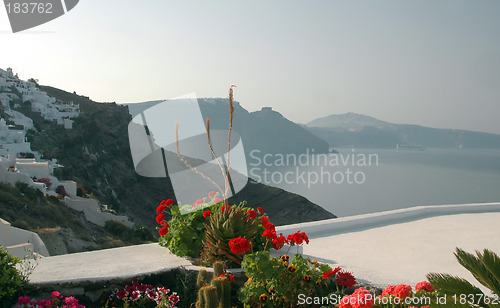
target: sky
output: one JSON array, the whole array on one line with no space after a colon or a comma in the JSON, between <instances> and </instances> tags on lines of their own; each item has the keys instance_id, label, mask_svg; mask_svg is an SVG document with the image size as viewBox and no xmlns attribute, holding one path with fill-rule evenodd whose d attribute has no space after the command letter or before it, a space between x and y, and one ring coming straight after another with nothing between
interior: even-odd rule
<instances>
[{"instance_id":1,"label":"sky","mask_svg":"<svg viewBox=\"0 0 500 308\"><path fill-rule=\"evenodd\" d=\"M194 92L200 97L227 97L229 85L236 84L235 99L251 112L268 105L294 122L305 123L322 116L351 112L366 114L389 122L500 133L500 1L426 0L415 1L397 0L360 1L316 0L233 1L107 0L82 0L75 8L61 17L32 29L13 34L5 10L0 7L0 68L12 67L22 79L35 78L42 84L88 96L95 101L125 103L171 98Z\"/></svg>"}]
</instances>

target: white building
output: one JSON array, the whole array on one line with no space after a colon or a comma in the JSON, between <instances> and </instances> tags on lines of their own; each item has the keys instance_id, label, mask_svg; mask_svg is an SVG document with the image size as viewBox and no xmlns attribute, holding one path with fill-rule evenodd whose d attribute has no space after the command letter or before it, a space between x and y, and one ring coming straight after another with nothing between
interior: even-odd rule
<instances>
[{"instance_id":1,"label":"white building","mask_svg":"<svg viewBox=\"0 0 500 308\"><path fill-rule=\"evenodd\" d=\"M38 162L34 159L16 159L15 169L19 172L26 175L30 176L32 179L33 177L40 178L45 178L49 176L49 166L47 161L43 162Z\"/></svg>"}]
</instances>

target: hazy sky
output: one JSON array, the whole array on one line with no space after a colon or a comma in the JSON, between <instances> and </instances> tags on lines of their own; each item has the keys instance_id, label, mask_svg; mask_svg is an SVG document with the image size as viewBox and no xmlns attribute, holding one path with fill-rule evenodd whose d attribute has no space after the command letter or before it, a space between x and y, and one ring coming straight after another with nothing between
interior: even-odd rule
<instances>
[{"instance_id":1,"label":"hazy sky","mask_svg":"<svg viewBox=\"0 0 500 308\"><path fill-rule=\"evenodd\" d=\"M174 1L82 0L74 9L62 17L33 29L12 35L5 10L0 6L0 68L12 67L23 79L38 78L41 83L88 96L97 101L135 102L168 98L194 92L200 97L226 97L230 84L236 84L235 97L247 110L254 111L269 105L294 122L305 123L318 117L335 113L358 112L396 123L409 123L437 127L467 129L500 133L500 1L423 0L415 1L394 0L362 1L345 0L279 1Z\"/></svg>"}]
</instances>

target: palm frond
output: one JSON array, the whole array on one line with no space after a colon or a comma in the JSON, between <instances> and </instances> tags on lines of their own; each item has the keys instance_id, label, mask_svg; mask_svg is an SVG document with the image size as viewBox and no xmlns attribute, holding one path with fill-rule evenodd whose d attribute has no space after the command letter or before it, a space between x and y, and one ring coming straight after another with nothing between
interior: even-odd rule
<instances>
[{"instance_id":1,"label":"palm frond","mask_svg":"<svg viewBox=\"0 0 500 308\"><path fill-rule=\"evenodd\" d=\"M435 289L444 294L452 295L457 294L484 294L480 289L473 285L465 279L447 274L439 273L430 273L426 275L428 280Z\"/></svg>"},{"instance_id":2,"label":"palm frond","mask_svg":"<svg viewBox=\"0 0 500 308\"><path fill-rule=\"evenodd\" d=\"M482 256L480 252L476 251L477 257L457 247L455 255L459 263L472 273L472 275L483 285L492 291L496 294L500 294L500 283L495 277L488 269L485 265L480 258Z\"/></svg>"},{"instance_id":3,"label":"palm frond","mask_svg":"<svg viewBox=\"0 0 500 308\"><path fill-rule=\"evenodd\" d=\"M500 282L500 257L495 253L490 250L486 249L485 249L482 254L478 252L478 256L481 260L484 265L490 273L497 283ZM500 296L500 293L496 293L496 294Z\"/></svg>"}]
</instances>

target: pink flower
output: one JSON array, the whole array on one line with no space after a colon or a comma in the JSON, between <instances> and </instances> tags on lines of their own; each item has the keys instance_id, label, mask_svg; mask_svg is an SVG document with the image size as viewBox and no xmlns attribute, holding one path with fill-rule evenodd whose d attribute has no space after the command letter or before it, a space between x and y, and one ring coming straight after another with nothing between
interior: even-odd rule
<instances>
[{"instance_id":1,"label":"pink flower","mask_svg":"<svg viewBox=\"0 0 500 308\"><path fill-rule=\"evenodd\" d=\"M179 297L176 295L174 294L169 297L169 301L173 303L174 305L178 303L179 301Z\"/></svg>"},{"instance_id":2,"label":"pink flower","mask_svg":"<svg viewBox=\"0 0 500 308\"><path fill-rule=\"evenodd\" d=\"M198 205L204 203L204 200L202 199L198 199L195 203L194 205Z\"/></svg>"},{"instance_id":3,"label":"pink flower","mask_svg":"<svg viewBox=\"0 0 500 308\"><path fill-rule=\"evenodd\" d=\"M118 299L121 299L122 300L126 298L128 294L129 293L125 290L122 290L118 291L116 295Z\"/></svg>"},{"instance_id":4,"label":"pink flower","mask_svg":"<svg viewBox=\"0 0 500 308\"><path fill-rule=\"evenodd\" d=\"M18 299L18 303L19 305L28 304L30 303L31 299L30 297L19 297Z\"/></svg>"},{"instance_id":5,"label":"pink flower","mask_svg":"<svg viewBox=\"0 0 500 308\"><path fill-rule=\"evenodd\" d=\"M46 300L39 300L35 302L35 305L39 306L38 307L38 308L42 308L49 307L53 304L51 300L50 300L44 299Z\"/></svg>"},{"instance_id":6,"label":"pink flower","mask_svg":"<svg viewBox=\"0 0 500 308\"><path fill-rule=\"evenodd\" d=\"M218 204L222 202L223 200L219 198L216 198L213 200L214 204Z\"/></svg>"},{"instance_id":7,"label":"pink flower","mask_svg":"<svg viewBox=\"0 0 500 308\"><path fill-rule=\"evenodd\" d=\"M140 291L133 291L131 294L131 300L133 301L137 301L141 296Z\"/></svg>"},{"instance_id":8,"label":"pink flower","mask_svg":"<svg viewBox=\"0 0 500 308\"><path fill-rule=\"evenodd\" d=\"M62 298L61 294L59 293L61 292L55 291L52 292L50 297L53 298Z\"/></svg>"},{"instance_id":9,"label":"pink flower","mask_svg":"<svg viewBox=\"0 0 500 308\"><path fill-rule=\"evenodd\" d=\"M214 191L212 191L208 193L208 197L211 199L212 199L216 196L216 192Z\"/></svg>"},{"instance_id":10,"label":"pink flower","mask_svg":"<svg viewBox=\"0 0 500 308\"><path fill-rule=\"evenodd\" d=\"M429 292L434 292L434 288L433 287L430 283L426 281L422 281L422 282L417 283L415 289L417 292L421 290L423 290Z\"/></svg>"},{"instance_id":11,"label":"pink flower","mask_svg":"<svg viewBox=\"0 0 500 308\"><path fill-rule=\"evenodd\" d=\"M66 297L63 301L65 304L70 305L76 305L74 306L78 305L78 300L75 298L71 296L72 297Z\"/></svg>"}]
</instances>

